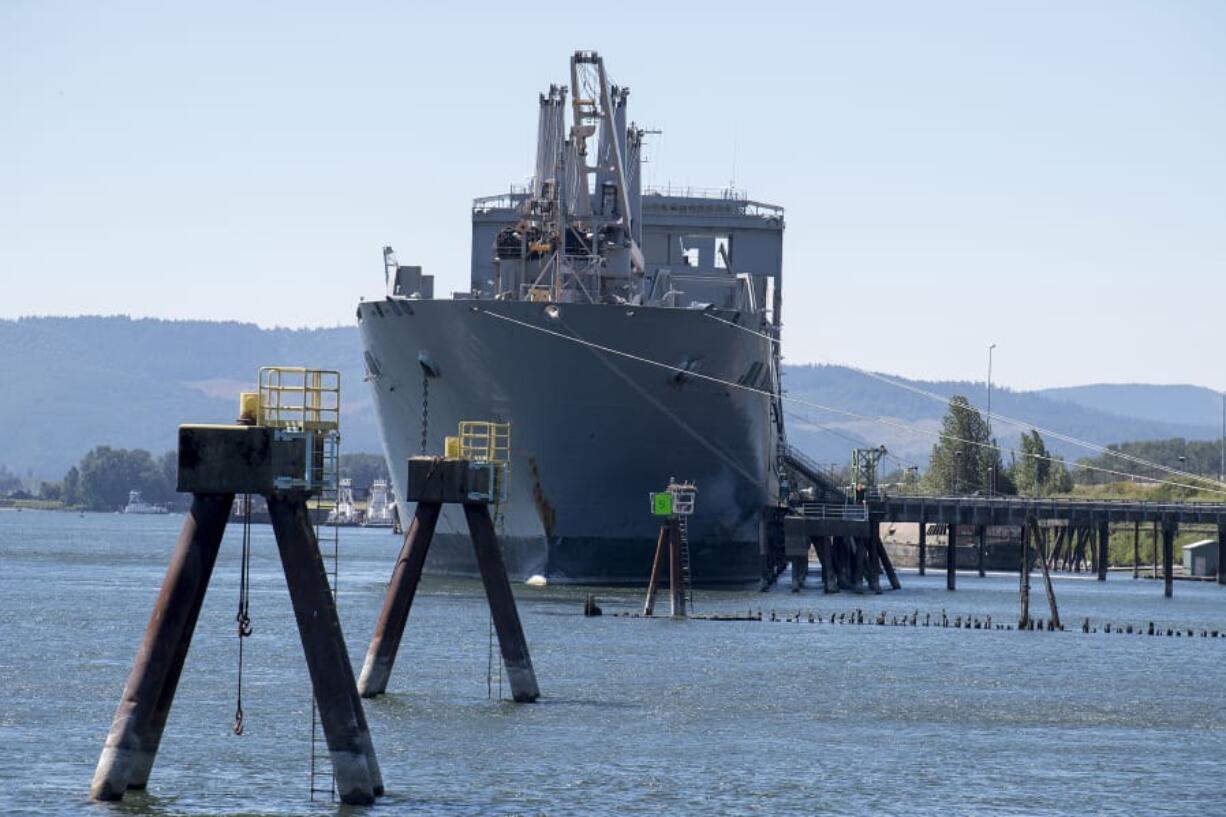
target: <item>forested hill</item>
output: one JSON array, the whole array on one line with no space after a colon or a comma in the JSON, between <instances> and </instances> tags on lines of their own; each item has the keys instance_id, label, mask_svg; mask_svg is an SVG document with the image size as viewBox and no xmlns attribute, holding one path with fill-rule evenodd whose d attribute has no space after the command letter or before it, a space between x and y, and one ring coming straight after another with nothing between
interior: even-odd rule
<instances>
[{"instance_id":1,"label":"forested hill","mask_svg":"<svg viewBox=\"0 0 1226 817\"><path fill-rule=\"evenodd\" d=\"M343 451L380 451L369 392L363 380L360 345L355 327L304 330L266 329L233 322L134 320L124 317L0 319L0 464L19 474L57 480L94 445L148 449L156 455L175 446L176 425L184 421L225 422L235 417L238 391L252 387L259 365L307 365L341 370L343 390ZM1179 437L1209 440L1217 435L1221 416L1205 408L1212 391L1163 386L1088 386L1045 393L994 390L992 410L1100 443ZM791 397L868 416L882 416L931 431L939 427L943 404L836 366L787 366L784 383ZM912 461L925 462L933 438L887 425L789 404L789 431L792 441L822 462L845 462L851 446L883 444ZM975 405L983 406L983 384L903 381L940 394L966 394ZM1050 447L1074 460L1087 453L1049 439ZM1016 439L1016 430L999 421L994 426L1004 443ZM1144 390L1145 399L1120 398L1113 389ZM1167 414L1180 422L1161 421Z\"/></svg>"},{"instance_id":2,"label":"forested hill","mask_svg":"<svg viewBox=\"0 0 1226 817\"><path fill-rule=\"evenodd\" d=\"M1222 398L1210 389L1191 386L1101 384L1046 391L1016 391L995 387L992 394L993 432L1003 446L1013 446L1026 428L1006 422L1005 417L1101 445L1168 438L1216 439L1220 432ZM785 372L785 391L797 401L787 405L790 439L821 462L844 462L850 447L884 445L894 453L917 464L925 464L946 406L941 402L840 366L787 366ZM891 381L946 397L961 393L983 412L986 402L985 383L917 381L890 376ZM1064 442L1044 432L1048 447L1072 461L1093 455L1094 451ZM800 401L886 420L929 432L925 434L878 421L858 419L801 405ZM1144 395L1144 400L1129 397Z\"/></svg>"},{"instance_id":3,"label":"forested hill","mask_svg":"<svg viewBox=\"0 0 1226 817\"><path fill-rule=\"evenodd\" d=\"M305 365L342 371L344 451L379 451L368 387L362 382L361 349L354 327L304 330L270 329L232 322L172 321L91 316L68 318L34 318L0 321L0 446L0 463L23 476L31 470L38 476L56 480L95 444L147 449L157 454L175 447L177 425L183 422L229 422L236 416L239 391L253 389L261 365Z\"/></svg>"}]
</instances>

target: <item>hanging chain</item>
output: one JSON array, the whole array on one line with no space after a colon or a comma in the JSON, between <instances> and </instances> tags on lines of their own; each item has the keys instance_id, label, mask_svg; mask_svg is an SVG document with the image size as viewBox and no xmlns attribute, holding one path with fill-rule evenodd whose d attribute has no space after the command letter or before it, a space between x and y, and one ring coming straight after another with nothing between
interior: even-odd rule
<instances>
[{"instance_id":1,"label":"hanging chain","mask_svg":"<svg viewBox=\"0 0 1226 817\"><path fill-rule=\"evenodd\" d=\"M251 495L247 493L244 497L244 510L240 572L240 584L238 610L236 618L238 641L238 664L235 717L232 728L235 735L242 736L244 729L244 716L242 704L242 680L244 660L244 640L253 633L249 611L251 543Z\"/></svg>"},{"instance_id":2,"label":"hanging chain","mask_svg":"<svg viewBox=\"0 0 1226 817\"><path fill-rule=\"evenodd\" d=\"M427 450L428 413L429 409L428 393L429 387L429 374L423 371L422 390L421 425L420 448L420 454L425 455Z\"/></svg>"},{"instance_id":3,"label":"hanging chain","mask_svg":"<svg viewBox=\"0 0 1226 817\"><path fill-rule=\"evenodd\" d=\"M492 698L493 660L493 619L491 614L489 625L489 632L487 640L487 699Z\"/></svg>"}]
</instances>

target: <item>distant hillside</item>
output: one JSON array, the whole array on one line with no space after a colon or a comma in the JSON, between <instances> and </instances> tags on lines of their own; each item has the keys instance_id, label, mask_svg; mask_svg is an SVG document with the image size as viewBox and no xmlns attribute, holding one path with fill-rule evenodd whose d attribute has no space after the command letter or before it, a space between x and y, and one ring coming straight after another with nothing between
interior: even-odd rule
<instances>
[{"instance_id":1,"label":"distant hillside","mask_svg":"<svg viewBox=\"0 0 1226 817\"><path fill-rule=\"evenodd\" d=\"M1220 393L1208 388L1189 385L1105 384L1046 389L1038 392L1044 396L1111 414L1198 426L1211 426L1221 430L1223 399Z\"/></svg>"},{"instance_id":2,"label":"distant hillside","mask_svg":"<svg viewBox=\"0 0 1226 817\"><path fill-rule=\"evenodd\" d=\"M42 478L57 479L92 446L141 447L157 453L174 448L176 426L183 421L229 421L235 416L238 391L253 387L258 366L278 363L340 369L343 389L343 451L381 451L355 327L305 330L261 329L253 325L228 322L136 320L123 317L0 319L0 463L22 477L30 471ZM1221 413L1204 415L1205 395L1215 393L1190 386L1087 386L1036 392L993 391L993 410L1099 443L1168 438L1211 439L1218 434ZM784 385L791 397L868 416L889 418L933 432L939 428L944 405L838 366L787 366ZM821 462L846 462L851 447L885 444L900 457L923 464L934 439L885 424L788 404L790 440ZM902 381L943 395L964 394L981 407L983 384ZM1019 430L999 421L994 425L1003 444L1013 443ZM1052 448L1073 459L1088 452L1052 441Z\"/></svg>"},{"instance_id":3,"label":"distant hillside","mask_svg":"<svg viewBox=\"0 0 1226 817\"><path fill-rule=\"evenodd\" d=\"M1003 421L1002 415L1102 445L1118 442L1182 437L1191 440L1216 438L1220 432L1212 413L1204 414L1203 392L1213 395L1212 390L1178 386L1087 386L1081 396L1088 401L1097 397L1095 390L1117 388L1147 392L1142 410L1134 414L1131 400L1104 401L1111 411L1050 395L1054 392L1063 395L1078 389L1020 392L994 387L992 397L993 429L1002 446L1013 446L1024 429ZM885 418L934 433L940 430L944 404L839 366L785 366L785 389L790 397L862 415ZM934 438L876 421L855 419L790 403L786 408L790 415L789 438L822 462L844 462L851 447L885 444L891 452L916 464L926 463ZM913 381L891 376L893 380L944 396L963 394L983 412L987 398L984 383ZM1085 448L1049 439L1048 447L1072 461L1093 454ZM1157 407L1165 402L1171 417L1183 420L1162 420ZM1181 404L1191 397L1192 409Z\"/></svg>"},{"instance_id":4,"label":"distant hillside","mask_svg":"<svg viewBox=\"0 0 1226 817\"><path fill-rule=\"evenodd\" d=\"M364 382L360 348L356 329L264 330L249 324L195 321L132 320L125 317L75 317L0 320L0 461L22 476L31 470L39 477L57 479L95 444L145 448L157 454L175 447L177 424L187 421L212 422L232 420L236 416L238 391L254 388L258 367L271 364L308 365L341 370L343 391L342 448L348 451L380 451L368 389Z\"/></svg>"}]
</instances>

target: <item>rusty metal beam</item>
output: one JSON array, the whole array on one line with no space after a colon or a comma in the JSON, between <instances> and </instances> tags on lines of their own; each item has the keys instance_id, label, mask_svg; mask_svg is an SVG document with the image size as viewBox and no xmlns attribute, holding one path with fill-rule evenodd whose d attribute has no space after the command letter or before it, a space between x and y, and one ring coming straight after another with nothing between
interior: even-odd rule
<instances>
[{"instance_id":1,"label":"rusty metal beam","mask_svg":"<svg viewBox=\"0 0 1226 817\"><path fill-rule=\"evenodd\" d=\"M504 663L510 683L513 699L518 702L533 702L539 698L540 692L505 565L496 538L488 507L483 504L465 503L463 506L479 569L489 604Z\"/></svg>"},{"instance_id":2,"label":"rusty metal beam","mask_svg":"<svg viewBox=\"0 0 1226 817\"><path fill-rule=\"evenodd\" d=\"M383 791L382 780L324 565L303 495L274 495L267 496L269 510L321 721L333 767L338 797L346 804L370 804Z\"/></svg>"},{"instance_id":3,"label":"rusty metal beam","mask_svg":"<svg viewBox=\"0 0 1226 817\"><path fill-rule=\"evenodd\" d=\"M394 569L358 683L360 697L372 698L385 692L405 629L441 509L441 502L418 502Z\"/></svg>"},{"instance_id":4,"label":"rusty metal beam","mask_svg":"<svg viewBox=\"0 0 1226 817\"><path fill-rule=\"evenodd\" d=\"M233 494L195 494L126 685L90 786L92 799L108 801L121 800L127 788L145 788L152 768L231 509Z\"/></svg>"}]
</instances>

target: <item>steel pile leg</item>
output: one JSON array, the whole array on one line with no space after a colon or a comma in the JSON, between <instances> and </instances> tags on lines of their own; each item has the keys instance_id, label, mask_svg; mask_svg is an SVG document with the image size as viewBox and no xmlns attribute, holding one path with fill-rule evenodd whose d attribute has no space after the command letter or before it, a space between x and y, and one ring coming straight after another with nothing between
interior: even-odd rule
<instances>
[{"instance_id":1,"label":"steel pile leg","mask_svg":"<svg viewBox=\"0 0 1226 817\"><path fill-rule=\"evenodd\" d=\"M346 804L371 804L383 791L382 780L323 562L303 496L269 495L268 505L322 724L332 762L339 798Z\"/></svg>"},{"instance_id":2,"label":"steel pile leg","mask_svg":"<svg viewBox=\"0 0 1226 817\"><path fill-rule=\"evenodd\" d=\"M404 539L404 543L399 555L358 683L360 697L373 698L385 692L419 583L428 551L441 510L441 503L419 502Z\"/></svg>"},{"instance_id":3,"label":"steel pile leg","mask_svg":"<svg viewBox=\"0 0 1226 817\"><path fill-rule=\"evenodd\" d=\"M513 699L518 702L533 702L539 698L540 692L504 562L496 538L487 505L467 503L463 505L478 564L511 688Z\"/></svg>"},{"instance_id":4,"label":"steel pile leg","mask_svg":"<svg viewBox=\"0 0 1226 817\"><path fill-rule=\"evenodd\" d=\"M200 494L194 495L157 600L118 707L92 782L91 797L106 801L120 800L128 788L145 788L152 767L231 510L233 494Z\"/></svg>"}]
</instances>

